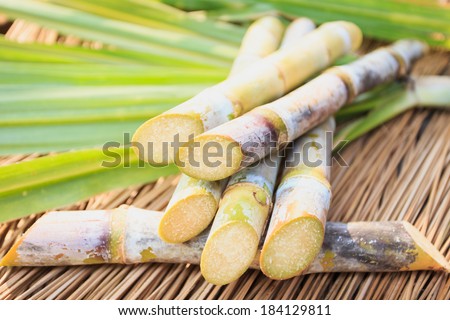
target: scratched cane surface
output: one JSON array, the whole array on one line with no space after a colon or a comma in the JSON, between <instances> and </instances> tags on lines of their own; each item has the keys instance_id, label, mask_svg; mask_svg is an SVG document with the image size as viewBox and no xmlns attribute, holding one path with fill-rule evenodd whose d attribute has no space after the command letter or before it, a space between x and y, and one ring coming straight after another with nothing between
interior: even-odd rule
<instances>
[{"instance_id":1,"label":"scratched cane surface","mask_svg":"<svg viewBox=\"0 0 450 320\"><path fill-rule=\"evenodd\" d=\"M128 266L113 265L39 268L0 268L0 299L450 299L450 276L442 273L424 272L389 273L349 273L304 275L285 281L272 281L258 271L248 271L237 282L224 286L209 285L202 277L198 266L154 263ZM346 167L333 166L332 175L333 200L329 220L336 221L405 220L413 223L449 260L450 251L450 112L419 109L405 113L350 145L343 153L343 157L350 165ZM163 210L167 204L175 187L178 177L169 177L147 185L105 193L66 208L73 210L113 208L123 204L156 210ZM83 42L73 37L61 37L55 32L17 19L12 25L4 24L0 29L10 40L52 43L56 41L73 45L83 45L98 48L100 44ZM14 242L40 215L34 215L23 219L0 225L0 257L4 255ZM450 54L445 52L433 52L416 63L414 74L450 74ZM18 156L0 157L0 166L40 156L39 154ZM368 51L379 44L366 40L362 49Z\"/></svg>"}]
</instances>

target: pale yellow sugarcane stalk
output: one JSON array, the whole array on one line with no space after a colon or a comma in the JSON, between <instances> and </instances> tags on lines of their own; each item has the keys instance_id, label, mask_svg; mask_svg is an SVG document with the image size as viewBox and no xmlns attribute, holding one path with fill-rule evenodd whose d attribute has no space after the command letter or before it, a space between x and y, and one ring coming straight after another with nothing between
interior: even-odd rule
<instances>
[{"instance_id":1,"label":"pale yellow sugarcane stalk","mask_svg":"<svg viewBox=\"0 0 450 320\"><path fill-rule=\"evenodd\" d=\"M266 16L257 20L251 24L243 38L238 54L233 63L230 73L230 75L237 74L257 61L262 59L277 50L284 32L284 26L278 18L270 16Z\"/></svg>"},{"instance_id":2,"label":"pale yellow sugarcane stalk","mask_svg":"<svg viewBox=\"0 0 450 320\"><path fill-rule=\"evenodd\" d=\"M213 219L217 211L221 195L227 180L213 181L208 181L196 179L182 174L179 182L169 202L159 226L159 235L165 241L171 243L179 243L187 241L193 238L206 229Z\"/></svg>"},{"instance_id":3,"label":"pale yellow sugarcane stalk","mask_svg":"<svg viewBox=\"0 0 450 320\"><path fill-rule=\"evenodd\" d=\"M307 18L297 18L290 23L286 29L282 42L280 46L280 49L288 48L296 45L300 42L302 37L316 28L316 26L313 21Z\"/></svg>"},{"instance_id":4,"label":"pale yellow sugarcane stalk","mask_svg":"<svg viewBox=\"0 0 450 320\"><path fill-rule=\"evenodd\" d=\"M432 107L450 107L450 76L422 76L412 80L411 86L413 87L408 90L408 94L414 97L411 102L411 105L417 106Z\"/></svg>"},{"instance_id":5,"label":"pale yellow sugarcane stalk","mask_svg":"<svg viewBox=\"0 0 450 320\"><path fill-rule=\"evenodd\" d=\"M246 168L232 176L224 192L201 258L201 272L207 281L219 285L227 284L239 278L249 267L256 256L262 232L273 203L272 198L279 167L282 158L276 155L264 159L255 166ZM288 27L283 38L281 48L287 48L299 42L301 38L315 27L311 19L301 18L292 22Z\"/></svg>"},{"instance_id":6,"label":"pale yellow sugarcane stalk","mask_svg":"<svg viewBox=\"0 0 450 320\"><path fill-rule=\"evenodd\" d=\"M335 22L325 23L321 27L305 36L299 43L285 50L280 50L270 55L246 69L242 72L210 88L205 90L186 102L146 122L138 128L133 138L135 150L141 158L153 164L160 164L170 162L176 159L175 155L180 143L187 142L197 135L209 130L241 115L262 104L280 97L299 85L310 77L330 64L339 57L359 47L362 40L361 30L351 22Z\"/></svg>"},{"instance_id":7,"label":"pale yellow sugarcane stalk","mask_svg":"<svg viewBox=\"0 0 450 320\"><path fill-rule=\"evenodd\" d=\"M330 169L332 142L327 137L332 137L335 127L334 119L330 117L327 121L305 134L295 141L287 156L286 163L282 178L277 190L275 203L267 233L260 257L261 270L269 277L273 279L286 279L302 273L314 260L319 253L324 239L326 217L331 201Z\"/></svg>"},{"instance_id":8,"label":"pale yellow sugarcane stalk","mask_svg":"<svg viewBox=\"0 0 450 320\"><path fill-rule=\"evenodd\" d=\"M157 228L162 212L123 207L114 210L80 211L64 211L47 213L34 224L13 246L0 262L0 266L58 266L111 263L116 264L128 264L152 262L187 263L198 264L207 236L206 232L184 244L167 244L157 236ZM342 272L382 272L424 270L449 271L449 264L439 251L416 229L408 222L355 222L346 224L342 223L328 222L326 228L325 239L321 252L305 273ZM251 268L258 268L258 261L256 257Z\"/></svg>"},{"instance_id":9,"label":"pale yellow sugarcane stalk","mask_svg":"<svg viewBox=\"0 0 450 320\"><path fill-rule=\"evenodd\" d=\"M217 285L227 284L237 279L249 268L257 253L259 242L269 213L272 207L272 197L279 167L282 158L274 155L273 159L264 159L254 167L247 168L232 176L222 196L217 214L212 225L211 230L201 257L201 272L207 281Z\"/></svg>"},{"instance_id":10,"label":"pale yellow sugarcane stalk","mask_svg":"<svg viewBox=\"0 0 450 320\"><path fill-rule=\"evenodd\" d=\"M178 165L182 172L193 177L209 180L219 180L227 177L283 147L323 121L356 96L380 84L385 83L405 74L412 62L426 52L427 47L419 41L409 40L401 40L388 47L379 49L347 65L332 68L296 90L273 102L257 108L242 116L200 135L180 149ZM207 154L208 148L213 142L216 149L221 149L223 153L212 158ZM213 169L209 164L212 159L216 163Z\"/></svg>"},{"instance_id":11,"label":"pale yellow sugarcane stalk","mask_svg":"<svg viewBox=\"0 0 450 320\"><path fill-rule=\"evenodd\" d=\"M161 220L159 228L159 235L164 241L172 243L178 243L188 241L206 229L213 219L217 211L220 198L227 181L206 181L193 178L182 174L179 182ZM284 30L284 28L280 20L274 17L265 17L256 21L250 26L243 39L239 53L234 62L230 75L237 73L247 68L252 64L268 55L277 49L280 43Z\"/></svg>"}]
</instances>

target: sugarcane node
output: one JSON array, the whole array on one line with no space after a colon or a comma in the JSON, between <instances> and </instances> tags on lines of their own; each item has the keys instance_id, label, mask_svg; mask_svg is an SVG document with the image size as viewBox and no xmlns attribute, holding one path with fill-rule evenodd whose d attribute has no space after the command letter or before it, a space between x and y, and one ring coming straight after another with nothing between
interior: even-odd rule
<instances>
[{"instance_id":1,"label":"sugarcane node","mask_svg":"<svg viewBox=\"0 0 450 320\"><path fill-rule=\"evenodd\" d=\"M111 261L119 263L126 263L125 244L125 239L126 221L127 217L126 215L128 208L119 208L115 210L111 210L110 227L110 236L108 241L108 245L110 256Z\"/></svg>"},{"instance_id":2,"label":"sugarcane node","mask_svg":"<svg viewBox=\"0 0 450 320\"><path fill-rule=\"evenodd\" d=\"M269 212L272 206L272 196L275 182L281 158L277 157L272 166L263 161L254 164L233 175L230 179L219 205L219 209L214 221L201 258L201 271L207 281L219 285L227 284L235 280L246 271L257 253L257 246ZM255 115L255 120L266 126L270 140L279 140L287 137L286 129L281 119L273 111L263 109L261 113ZM297 39L309 31L315 26L309 20L301 23L294 23L289 26L282 43L282 49L295 44ZM245 236L246 240L230 236L231 232L240 232L240 237ZM291 39L291 44L285 42L287 38L291 38L295 35L297 36L295 42ZM245 147L241 146L245 157L250 157ZM278 72L283 76L282 71L279 67ZM245 166L244 160L241 166Z\"/></svg>"},{"instance_id":3,"label":"sugarcane node","mask_svg":"<svg viewBox=\"0 0 450 320\"><path fill-rule=\"evenodd\" d=\"M255 181L250 173L257 172L266 167L262 163L260 167L244 169L250 174L244 178L245 182L234 183L233 177L226 189L220 202L219 209L215 218L201 258L202 272L207 280L215 284L225 284L233 281L247 270L256 255L260 238L270 207L271 192L266 192L265 183L274 183L277 169ZM221 267L227 271L214 270ZM235 233L240 236L231 236Z\"/></svg>"},{"instance_id":4,"label":"sugarcane node","mask_svg":"<svg viewBox=\"0 0 450 320\"><path fill-rule=\"evenodd\" d=\"M386 48L398 62L400 65L399 76L403 76L409 73L411 69L412 63L421 57L429 51L429 46L421 41L408 39L403 39L395 42L391 45Z\"/></svg>"},{"instance_id":5,"label":"sugarcane node","mask_svg":"<svg viewBox=\"0 0 450 320\"><path fill-rule=\"evenodd\" d=\"M343 82L346 88L347 93L347 97L346 104L350 103L356 98L357 94L355 87L351 78L346 72L342 71L340 67L338 66L336 67L331 67L324 72L328 73L333 74L339 77Z\"/></svg>"},{"instance_id":6,"label":"sugarcane node","mask_svg":"<svg viewBox=\"0 0 450 320\"><path fill-rule=\"evenodd\" d=\"M358 47L361 42L361 32L356 25L346 22L331 22L325 24L309 34L300 43L286 49L277 51L242 71L238 76L233 76L214 86L205 90L186 102L145 123L135 136L134 141L139 142L146 148L149 141L155 144L152 161L156 163L163 160L173 161L172 151L167 158L161 146L163 142L172 143L176 134L184 141L190 136L194 136L223 124L236 116L236 101L242 108L243 112L248 112L256 107L279 97L308 79L312 75L324 68L332 62L327 51L332 48L332 60ZM178 116L183 114L187 116L185 122ZM171 114L175 115L173 117L167 116ZM148 162L149 157L144 157ZM158 125L159 120L163 123ZM162 133L163 129L167 133Z\"/></svg>"},{"instance_id":7,"label":"sugarcane node","mask_svg":"<svg viewBox=\"0 0 450 320\"><path fill-rule=\"evenodd\" d=\"M450 272L449 264L445 257L434 247L428 239L408 222L355 222L347 223L327 222L324 243L319 254L304 273L344 272L384 272L422 270L428 270ZM114 263L123 263L116 260L112 260L107 247L110 230L109 225L112 213L101 209L96 211L59 211L49 212L35 222L16 242L0 261L0 266L57 266ZM126 242L125 251L127 263L161 262L198 264L208 236L208 231L183 244L167 244L157 236L157 227L163 213L130 207L126 211L127 226L124 231ZM101 259L90 259L89 252L97 252L101 243L105 243L105 249L101 253ZM258 253L250 266L259 269L259 257ZM372 257L377 257L382 263L371 263ZM405 253L409 257L405 261Z\"/></svg>"},{"instance_id":8,"label":"sugarcane node","mask_svg":"<svg viewBox=\"0 0 450 320\"><path fill-rule=\"evenodd\" d=\"M159 234L163 240L174 243L187 241L205 229L215 214L217 210L221 192L225 183L208 182L182 175L177 187L171 199L159 226ZM265 17L258 20L251 25L245 35L238 54L234 62L229 78L237 74L242 70L276 50L280 42L284 27L282 23L278 19ZM230 120L239 116L244 112L242 101L233 95L232 91L225 92L219 87L215 87L216 92L222 90L222 94L226 101L231 103L233 112L228 115ZM180 163L178 150L176 150L175 161L178 166L184 166ZM195 210L196 204L204 204L200 209ZM189 225L187 228L183 228L184 224ZM189 214L189 218L184 216ZM190 221L194 221L193 225Z\"/></svg>"}]
</instances>

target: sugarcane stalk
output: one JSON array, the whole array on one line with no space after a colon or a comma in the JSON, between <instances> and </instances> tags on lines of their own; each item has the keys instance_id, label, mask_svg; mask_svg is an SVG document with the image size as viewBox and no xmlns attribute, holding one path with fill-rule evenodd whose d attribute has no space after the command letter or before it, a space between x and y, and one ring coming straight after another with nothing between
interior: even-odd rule
<instances>
[{"instance_id":1,"label":"sugarcane stalk","mask_svg":"<svg viewBox=\"0 0 450 320\"><path fill-rule=\"evenodd\" d=\"M278 98L297 86L344 54L359 47L362 37L359 28L354 24L340 21L336 22L325 23L321 27L305 36L302 41L286 50L280 50L247 68L237 75L233 76L214 86L205 90L186 102L146 122L137 129L133 138L135 151L139 154L140 158L154 164L162 164L174 161L180 145L198 135L239 116L262 104Z\"/></svg>"},{"instance_id":2,"label":"sugarcane stalk","mask_svg":"<svg viewBox=\"0 0 450 320\"><path fill-rule=\"evenodd\" d=\"M288 48L294 46L299 42L301 37L314 30L316 27L315 23L310 19L302 17L303 18L298 18L294 20L290 23L286 29L282 42L280 46L280 49Z\"/></svg>"},{"instance_id":3,"label":"sugarcane stalk","mask_svg":"<svg viewBox=\"0 0 450 320\"><path fill-rule=\"evenodd\" d=\"M202 274L208 282L220 285L230 283L237 279L248 269L257 253L259 242L269 213L273 204L272 198L275 184L281 161L281 157L274 155L273 157L264 159L254 166L248 167L232 176L222 196L217 213L203 251L200 265ZM314 29L314 23L310 20L303 17L292 22L288 27L282 41L281 48L288 48L299 42L304 35Z\"/></svg>"},{"instance_id":4,"label":"sugarcane stalk","mask_svg":"<svg viewBox=\"0 0 450 320\"><path fill-rule=\"evenodd\" d=\"M212 181L208 181L192 178L182 174L178 184L169 202L159 226L159 236L165 241L171 243L179 243L187 241L193 238L206 229L213 219L217 211L220 198L226 184L227 180Z\"/></svg>"},{"instance_id":5,"label":"sugarcane stalk","mask_svg":"<svg viewBox=\"0 0 450 320\"><path fill-rule=\"evenodd\" d=\"M260 240L267 218L272 207L272 197L279 167L282 158L275 155L274 159L264 159L253 167L247 168L232 176L222 196L216 216L213 223L201 257L200 265L202 274L208 282L218 285L227 284L239 278L249 267L256 256Z\"/></svg>"},{"instance_id":6,"label":"sugarcane stalk","mask_svg":"<svg viewBox=\"0 0 450 320\"><path fill-rule=\"evenodd\" d=\"M284 31L284 27L279 19L271 16L267 16L257 20L251 24L243 38L238 54L233 63L230 73L230 75L237 74L257 61L262 59L277 50L280 44Z\"/></svg>"},{"instance_id":7,"label":"sugarcane stalk","mask_svg":"<svg viewBox=\"0 0 450 320\"><path fill-rule=\"evenodd\" d=\"M417 106L426 107L450 107L450 76L422 76L412 80L411 85L409 88L410 92L412 92L416 99L413 105L417 107Z\"/></svg>"},{"instance_id":8,"label":"sugarcane stalk","mask_svg":"<svg viewBox=\"0 0 450 320\"><path fill-rule=\"evenodd\" d=\"M217 211L220 198L227 181L206 181L193 178L186 175L182 174L176 189L166 209L163 217L159 226L159 235L164 241L172 243L179 243L187 241L196 236L206 229L213 219ZM248 29L244 37L237 57L234 62L230 75L237 73L276 50L280 43L283 34L284 28L280 20L274 17L264 17L253 23Z\"/></svg>"},{"instance_id":9,"label":"sugarcane stalk","mask_svg":"<svg viewBox=\"0 0 450 320\"><path fill-rule=\"evenodd\" d=\"M388 82L405 74L414 60L426 53L427 47L419 41L411 40L401 40L388 47L378 49L354 62L342 66L334 67L291 93L273 102L257 108L246 114L196 137L179 151L179 160L177 164L182 172L193 177L208 180L216 180L225 178L247 166L282 148L335 113L338 109L358 95L380 84ZM222 150L221 154L214 154L215 167L210 167L211 157L208 153L212 144L217 149Z\"/></svg>"},{"instance_id":10,"label":"sugarcane stalk","mask_svg":"<svg viewBox=\"0 0 450 320\"><path fill-rule=\"evenodd\" d=\"M292 148L288 150L285 168L282 175L282 179L277 189L276 198L269 226L260 257L260 267L264 274L273 279L286 279L301 274L314 260L319 253L324 239L326 217L331 201L330 168L332 144L327 138L327 133L333 133L335 128L334 118L330 117L327 121L308 132L294 142Z\"/></svg>"},{"instance_id":11,"label":"sugarcane stalk","mask_svg":"<svg viewBox=\"0 0 450 320\"><path fill-rule=\"evenodd\" d=\"M184 244L169 244L161 240L157 234L157 229L162 212L144 210L133 207L122 207L114 210L61 211L49 212L39 219L13 246L0 262L0 266L56 266L98 264L130 264L152 262L185 263L198 264L207 236L206 232ZM343 223L329 222L326 227L325 240L320 253L316 259L304 273L345 272L383 272L423 270L450 271L449 264L439 251L413 226L406 222L361 222ZM258 256L250 267L258 269Z\"/></svg>"}]
</instances>

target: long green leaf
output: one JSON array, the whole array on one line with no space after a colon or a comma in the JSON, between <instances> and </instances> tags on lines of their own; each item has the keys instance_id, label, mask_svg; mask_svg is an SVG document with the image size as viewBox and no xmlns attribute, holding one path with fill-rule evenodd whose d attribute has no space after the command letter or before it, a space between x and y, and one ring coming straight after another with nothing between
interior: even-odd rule
<instances>
[{"instance_id":1,"label":"long green leaf","mask_svg":"<svg viewBox=\"0 0 450 320\"><path fill-rule=\"evenodd\" d=\"M0 61L22 62L69 63L85 62L107 64L124 64L166 66L175 67L184 67L192 65L182 60L169 59L164 56L152 54L147 52L138 52L130 50L110 47L105 49L93 49L82 47L61 45L57 43L53 44L27 43L19 43L5 39L4 35L0 35Z\"/></svg>"},{"instance_id":2,"label":"long green leaf","mask_svg":"<svg viewBox=\"0 0 450 320\"><path fill-rule=\"evenodd\" d=\"M114 20L72 9L41 2L26 0L16 1L0 0L0 11L15 18L23 18L57 30L63 33L76 35L85 39L98 41L141 52L149 53L164 57L167 61L184 62L188 65L207 66L227 66L237 52L238 48L217 42L200 39L194 36L180 34L164 30L157 30L125 22Z\"/></svg>"},{"instance_id":3,"label":"long green leaf","mask_svg":"<svg viewBox=\"0 0 450 320\"><path fill-rule=\"evenodd\" d=\"M161 102L180 101L180 99L186 99L191 97L207 86L206 84L190 85L140 85L94 86L86 86L26 85L21 86L17 85L16 91L9 87L6 88L10 94L2 94L0 97L0 111L32 110L56 108L94 108L142 104L153 102ZM0 92L4 93L4 91L0 85Z\"/></svg>"},{"instance_id":4,"label":"long green leaf","mask_svg":"<svg viewBox=\"0 0 450 320\"><path fill-rule=\"evenodd\" d=\"M25 84L23 85L0 85L0 112L2 116L0 120L0 154L4 155L37 152L47 152L94 147L100 147L108 141L123 141L125 134L132 135L140 124L191 97L208 85L122 86L66 86Z\"/></svg>"},{"instance_id":5,"label":"long green leaf","mask_svg":"<svg viewBox=\"0 0 450 320\"><path fill-rule=\"evenodd\" d=\"M177 168L173 165L165 167L152 167L148 165L141 165L132 151L128 149L119 148L114 150L115 157L105 153L101 150L93 149L48 156L32 160L0 167L0 222L21 218L27 215L71 204L88 198L96 194L133 185L137 185L154 181L160 177L167 176L178 172ZM121 161L114 167L105 167L105 162L110 164L120 157Z\"/></svg>"},{"instance_id":6,"label":"long green leaf","mask_svg":"<svg viewBox=\"0 0 450 320\"><path fill-rule=\"evenodd\" d=\"M152 0L98 0L94 2L85 0L46 0L49 2L99 15L113 19L132 23L154 28L175 31L179 33L192 33L198 36L205 36L216 39L233 43L238 46L244 34L244 28L231 24L216 21L203 17L199 19L183 11Z\"/></svg>"},{"instance_id":7,"label":"long green leaf","mask_svg":"<svg viewBox=\"0 0 450 320\"><path fill-rule=\"evenodd\" d=\"M344 0L340 1L328 0L319 1L297 0L243 0L233 1L233 5L229 5L221 1L217 2L213 1L203 0L205 7L211 9L208 14L209 17L222 19L226 21L237 21L242 22L248 19L253 19L262 14L276 11L288 17L306 16L319 23L335 20L346 20L351 21L359 25L366 36L387 40L396 40L402 38L417 38L434 45L450 48L450 8L444 4L440 4L436 1L416 2L407 2L400 0ZM167 2L180 7L189 7L191 2L186 0L172 1L168 0Z\"/></svg>"},{"instance_id":8,"label":"long green leaf","mask_svg":"<svg viewBox=\"0 0 450 320\"><path fill-rule=\"evenodd\" d=\"M407 85L400 86L391 91L386 93L382 91L378 93L378 98L372 100L373 108L367 115L356 120L343 127L337 134L337 140L347 140L352 141L392 119L396 116L410 109L417 107L425 107L450 108L450 77L444 76L424 76L418 79L413 80Z\"/></svg>"},{"instance_id":9,"label":"long green leaf","mask_svg":"<svg viewBox=\"0 0 450 320\"><path fill-rule=\"evenodd\" d=\"M227 76L227 69L206 69L186 68L163 66L142 66L126 64L94 64L90 63L82 64L76 63L72 64L52 63L47 63L5 62L0 61L0 86L3 84L49 84L60 85L64 84L93 85L143 85L184 84L213 84L222 81Z\"/></svg>"}]
</instances>

